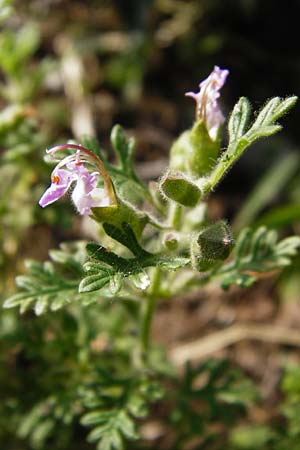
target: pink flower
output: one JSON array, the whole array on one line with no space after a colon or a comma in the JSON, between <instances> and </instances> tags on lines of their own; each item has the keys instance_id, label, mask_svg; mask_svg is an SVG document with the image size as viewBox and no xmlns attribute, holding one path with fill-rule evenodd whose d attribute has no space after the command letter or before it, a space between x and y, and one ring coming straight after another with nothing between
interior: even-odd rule
<instances>
[{"instance_id":1,"label":"pink flower","mask_svg":"<svg viewBox=\"0 0 300 450\"><path fill-rule=\"evenodd\" d=\"M216 65L214 69L208 77L199 84L200 89L198 93L188 92L185 95L193 98L197 104L196 114L197 120L203 120L205 124L210 137L214 142L217 138L218 132L225 119L220 109L217 101L220 96L219 91L223 86L230 71L221 69Z\"/></svg>"},{"instance_id":2,"label":"pink flower","mask_svg":"<svg viewBox=\"0 0 300 450\"><path fill-rule=\"evenodd\" d=\"M83 147L72 144L67 144L55 147L47 152L53 154L54 152L68 148L74 148L78 151L74 154L66 157L57 164L51 175L51 184L39 201L40 206L45 207L54 202L66 194L73 184L74 186L71 197L78 212L82 215L91 215L91 208L109 206L116 203L114 192L110 179L103 166L102 161L93 154ZM97 186L100 176L103 176L104 188L98 188ZM85 165L86 162L98 170L91 172Z\"/></svg>"}]
</instances>

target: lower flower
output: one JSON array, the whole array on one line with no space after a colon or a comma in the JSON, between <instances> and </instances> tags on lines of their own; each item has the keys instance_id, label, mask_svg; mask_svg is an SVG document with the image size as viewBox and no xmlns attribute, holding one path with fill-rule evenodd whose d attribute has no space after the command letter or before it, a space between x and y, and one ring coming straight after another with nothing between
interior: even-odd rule
<instances>
[{"instance_id":1,"label":"lower flower","mask_svg":"<svg viewBox=\"0 0 300 450\"><path fill-rule=\"evenodd\" d=\"M62 197L73 187L71 198L79 214L84 215L91 215L91 208L113 206L117 204L113 186L109 176L105 170L102 161L95 155L88 150L81 146L73 144L58 145L47 152L52 155L58 151L70 148L76 149L75 153L62 159L57 165L53 171L51 177L51 184L39 201L40 206L45 207ZM104 188L97 187L101 177L104 183ZM91 168L97 170L89 170L86 166L87 163Z\"/></svg>"}]
</instances>

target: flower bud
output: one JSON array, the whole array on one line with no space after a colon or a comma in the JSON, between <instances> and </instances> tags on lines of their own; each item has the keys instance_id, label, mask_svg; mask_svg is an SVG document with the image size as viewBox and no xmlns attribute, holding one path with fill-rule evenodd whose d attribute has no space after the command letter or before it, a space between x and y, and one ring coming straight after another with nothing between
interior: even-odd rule
<instances>
[{"instance_id":1,"label":"flower bud","mask_svg":"<svg viewBox=\"0 0 300 450\"><path fill-rule=\"evenodd\" d=\"M226 259L229 255L231 251L233 243L233 240L230 228L224 221L220 220L214 224L210 225L202 230L199 234L197 241L201 250L202 256L206 259L222 260Z\"/></svg>"},{"instance_id":2,"label":"flower bud","mask_svg":"<svg viewBox=\"0 0 300 450\"><path fill-rule=\"evenodd\" d=\"M179 203L184 206L191 207L195 206L201 198L201 191L195 183L191 180L186 177L183 173L179 172L168 172L162 179L160 183L160 188L163 194L170 199Z\"/></svg>"},{"instance_id":3,"label":"flower bud","mask_svg":"<svg viewBox=\"0 0 300 450\"><path fill-rule=\"evenodd\" d=\"M196 122L190 132L190 151L188 157L187 163L189 172L193 175L199 177L207 175L211 171L215 164L217 160L220 150L220 139L212 140L202 119L201 121Z\"/></svg>"},{"instance_id":4,"label":"flower bud","mask_svg":"<svg viewBox=\"0 0 300 450\"><path fill-rule=\"evenodd\" d=\"M171 169L178 170L188 173L198 178L199 177L207 175L214 166L220 151L220 139L212 140L202 119L195 123L192 129L184 132L175 142L171 148L170 157L170 165Z\"/></svg>"},{"instance_id":5,"label":"flower bud","mask_svg":"<svg viewBox=\"0 0 300 450\"><path fill-rule=\"evenodd\" d=\"M176 233L168 232L163 237L163 244L168 250L172 251L177 249L179 241L178 235Z\"/></svg>"},{"instance_id":6,"label":"flower bud","mask_svg":"<svg viewBox=\"0 0 300 450\"><path fill-rule=\"evenodd\" d=\"M196 241L192 246L192 259L194 264L198 270L203 271L209 269L219 262L226 259L229 255L233 246L233 238L229 226L223 221L219 221L214 224L207 226L200 232Z\"/></svg>"},{"instance_id":7,"label":"flower bud","mask_svg":"<svg viewBox=\"0 0 300 450\"><path fill-rule=\"evenodd\" d=\"M192 98L196 101L196 119L193 128L183 133L172 146L170 158L171 162L170 167L175 170L180 170L190 174L198 178L206 175L211 171L215 164L220 150L220 137L222 125L224 122L224 117L218 103L220 95L220 91L225 82L229 72L220 68L216 65L209 76L199 84L199 92L187 92L186 95Z\"/></svg>"}]
</instances>

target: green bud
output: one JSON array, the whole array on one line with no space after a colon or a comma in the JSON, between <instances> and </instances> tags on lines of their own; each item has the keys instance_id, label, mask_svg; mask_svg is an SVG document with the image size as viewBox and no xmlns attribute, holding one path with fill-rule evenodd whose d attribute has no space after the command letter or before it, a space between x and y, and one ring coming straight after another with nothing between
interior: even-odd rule
<instances>
[{"instance_id":1,"label":"green bud","mask_svg":"<svg viewBox=\"0 0 300 450\"><path fill-rule=\"evenodd\" d=\"M202 119L194 124L192 129L184 132L180 136L174 143L170 152L170 165L171 169L178 170L188 173L198 178L207 175L212 169L216 163L220 149L220 139L212 140Z\"/></svg>"},{"instance_id":2,"label":"green bud","mask_svg":"<svg viewBox=\"0 0 300 450\"><path fill-rule=\"evenodd\" d=\"M216 163L219 154L220 148L220 143L218 138L216 141L212 140L202 119L195 123L190 133L190 142L191 150L189 154L188 163L188 167L191 174L198 177L204 176L208 174L212 169Z\"/></svg>"},{"instance_id":3,"label":"green bud","mask_svg":"<svg viewBox=\"0 0 300 450\"><path fill-rule=\"evenodd\" d=\"M219 262L226 259L229 255L233 246L233 240L230 228L224 221L219 221L214 224L208 226L203 229L198 236L197 240L192 245L191 249L193 262L197 269L201 271L209 269Z\"/></svg>"},{"instance_id":4,"label":"green bud","mask_svg":"<svg viewBox=\"0 0 300 450\"><path fill-rule=\"evenodd\" d=\"M162 179L160 183L160 188L163 194L170 199L179 203L184 206L191 207L195 206L201 198L201 191L195 183L186 177L183 173L179 172L168 172Z\"/></svg>"},{"instance_id":5,"label":"green bud","mask_svg":"<svg viewBox=\"0 0 300 450\"><path fill-rule=\"evenodd\" d=\"M168 250L172 251L177 249L179 241L178 235L175 233L168 232L170 233L166 233L163 237L163 244Z\"/></svg>"},{"instance_id":6,"label":"green bud","mask_svg":"<svg viewBox=\"0 0 300 450\"><path fill-rule=\"evenodd\" d=\"M229 255L232 249L233 244L233 240L230 228L224 221L220 220L214 224L210 225L202 230L199 235L197 241L200 248L202 257L206 259L217 260L222 260L226 259Z\"/></svg>"}]
</instances>

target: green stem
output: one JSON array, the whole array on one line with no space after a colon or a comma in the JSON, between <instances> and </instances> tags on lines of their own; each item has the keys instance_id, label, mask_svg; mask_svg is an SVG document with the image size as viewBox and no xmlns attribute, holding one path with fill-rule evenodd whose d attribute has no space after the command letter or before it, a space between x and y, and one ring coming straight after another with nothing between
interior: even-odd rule
<instances>
[{"instance_id":1,"label":"green stem","mask_svg":"<svg viewBox=\"0 0 300 450\"><path fill-rule=\"evenodd\" d=\"M146 298L145 307L142 319L141 334L141 347L142 357L144 360L147 359L147 356L150 345L150 338L151 326L154 312L155 308L156 302L159 296L159 291L161 276L161 268L156 267L153 272L152 284L151 285L148 296Z\"/></svg>"},{"instance_id":2,"label":"green stem","mask_svg":"<svg viewBox=\"0 0 300 450\"><path fill-rule=\"evenodd\" d=\"M87 318L87 313L84 308L75 314L77 319L78 327L77 339L78 351L78 358L81 368L86 368L88 364L89 357L88 334Z\"/></svg>"},{"instance_id":3,"label":"green stem","mask_svg":"<svg viewBox=\"0 0 300 450\"><path fill-rule=\"evenodd\" d=\"M175 230L179 230L180 228L180 224L182 208L178 203L173 202L170 204L169 215L169 224L171 227L172 225Z\"/></svg>"},{"instance_id":4,"label":"green stem","mask_svg":"<svg viewBox=\"0 0 300 450\"><path fill-rule=\"evenodd\" d=\"M204 194L209 194L216 186L233 165L240 157L246 149L251 143L251 141L245 138L241 138L237 143L233 142L223 154L219 160L217 164L211 173L202 187Z\"/></svg>"}]
</instances>

